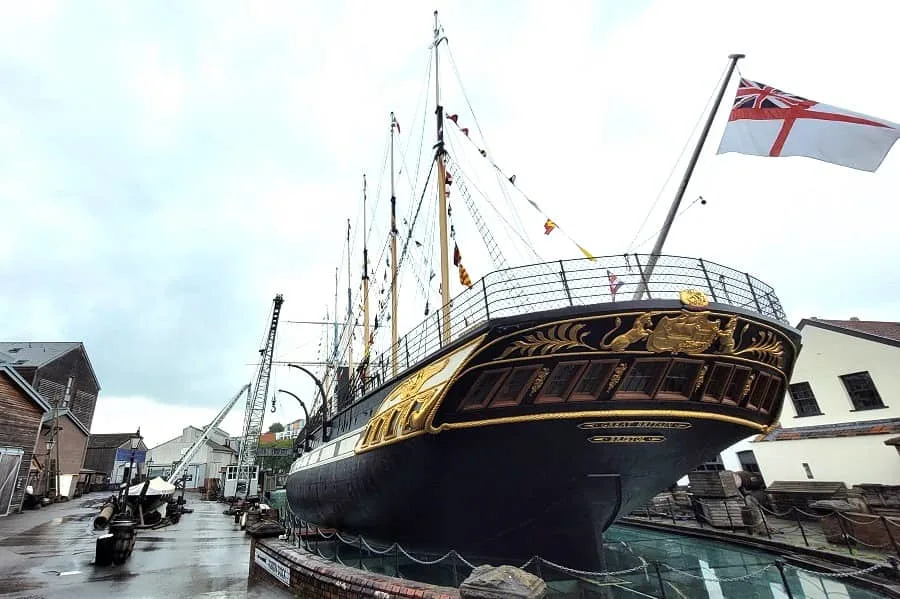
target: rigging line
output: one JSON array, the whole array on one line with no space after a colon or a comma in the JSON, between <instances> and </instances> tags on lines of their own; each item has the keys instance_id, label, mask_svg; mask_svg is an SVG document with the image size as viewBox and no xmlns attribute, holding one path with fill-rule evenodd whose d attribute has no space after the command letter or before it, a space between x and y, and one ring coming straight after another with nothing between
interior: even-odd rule
<instances>
[{"instance_id":1,"label":"rigging line","mask_svg":"<svg viewBox=\"0 0 900 599\"><path fill-rule=\"evenodd\" d=\"M683 158L704 118L706 115L727 72L727 67L718 80L710 95L704 108L701 112L673 166L658 193L654 201L648 210L643 220L626 249L626 253L630 252L637 247L640 247L644 242L637 246L634 245L635 241L645 226L655 207L661 198L667 186Z\"/></svg>"},{"instance_id":2,"label":"rigging line","mask_svg":"<svg viewBox=\"0 0 900 599\"><path fill-rule=\"evenodd\" d=\"M531 244L527 239L522 236L518 230L510 224L490 199L469 176L465 175L461 168L457 168L457 173L469 182L469 184L485 201L510 230L514 234L520 239L525 246L531 248ZM446 139L452 150L453 144L448 135Z\"/></svg>"},{"instance_id":3,"label":"rigging line","mask_svg":"<svg viewBox=\"0 0 900 599\"><path fill-rule=\"evenodd\" d=\"M447 52L456 78L461 90L468 109L484 146L484 151L489 155L493 155L487 143L487 139L481 127L465 88L448 40L447 41ZM512 208L513 216L519 227L521 232L525 233L526 229L519 215L505 186L506 181L501 181L498 173L497 178L501 192ZM538 260L542 259L530 243L527 246Z\"/></svg>"},{"instance_id":4,"label":"rigging line","mask_svg":"<svg viewBox=\"0 0 900 599\"><path fill-rule=\"evenodd\" d=\"M428 98L427 93L430 87L433 58L433 54L429 49L428 53L428 60L424 85L417 101L416 109L410 122L415 122L418 120L419 108L424 97L425 102L422 108L422 124L418 155L416 166L416 178L415 185L409 178L408 169L405 168L406 164L406 157L413 137L408 135L406 147L401 149L401 166L400 171L407 175L407 179L410 183L412 193L416 194L416 186L420 172L420 168L427 116Z\"/></svg>"},{"instance_id":5,"label":"rigging line","mask_svg":"<svg viewBox=\"0 0 900 599\"><path fill-rule=\"evenodd\" d=\"M378 181L375 192L375 203L371 213L373 217L367 231L367 235L371 238L373 229L377 221L374 215L377 215L377 211L381 197L381 191L383 184L385 171L388 169L388 160L389 156L390 140L386 138L384 153Z\"/></svg>"},{"instance_id":6,"label":"rigging line","mask_svg":"<svg viewBox=\"0 0 900 599\"><path fill-rule=\"evenodd\" d=\"M648 242L652 240L662 231L662 226L660 229L653 233L648 237L638 244L632 247L635 251L644 245ZM697 202L702 200L702 196L698 196L694 201L684 208L677 213L676 217L683 215L683 214L697 203ZM633 252L630 245L628 252Z\"/></svg>"}]
</instances>

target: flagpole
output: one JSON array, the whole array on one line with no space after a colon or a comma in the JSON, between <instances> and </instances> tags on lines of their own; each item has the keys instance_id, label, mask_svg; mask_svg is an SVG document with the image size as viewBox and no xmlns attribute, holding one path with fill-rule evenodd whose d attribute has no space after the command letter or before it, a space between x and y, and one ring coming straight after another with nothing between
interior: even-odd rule
<instances>
[{"instance_id":1,"label":"flagpole","mask_svg":"<svg viewBox=\"0 0 900 599\"><path fill-rule=\"evenodd\" d=\"M707 119L697 145L694 150L687 168L671 205L663 226L648 261L647 268L635 293L633 300L641 300L646 290L647 284L651 279L656 264L676 215L681 202L720 105L738 61L746 56L742 54L730 54L729 58L730 62L726 74Z\"/></svg>"}]
</instances>

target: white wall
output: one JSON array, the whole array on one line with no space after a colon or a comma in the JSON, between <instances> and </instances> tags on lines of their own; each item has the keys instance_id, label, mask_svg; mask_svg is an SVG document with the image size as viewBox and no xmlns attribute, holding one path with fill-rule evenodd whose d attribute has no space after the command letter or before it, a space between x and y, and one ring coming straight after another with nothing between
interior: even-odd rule
<instances>
[{"instance_id":1,"label":"white wall","mask_svg":"<svg viewBox=\"0 0 900 599\"><path fill-rule=\"evenodd\" d=\"M781 421L783 428L891 418L900 418L900 402L894 400L900 393L900 348L822 329L811 325L807 325L801 330L803 347L797 360L791 383L809 382L823 415L819 416L798 417L789 396L786 396ZM839 376L868 370L886 408L856 412Z\"/></svg>"},{"instance_id":2,"label":"white wall","mask_svg":"<svg viewBox=\"0 0 900 599\"><path fill-rule=\"evenodd\" d=\"M809 480L802 466L804 462L809 464L814 480L823 481L845 482L848 486L865 483L900 485L900 456L894 446L885 446L883 441L897 435L886 434L833 438L750 443L767 484L777 481L802 481Z\"/></svg>"}]
</instances>

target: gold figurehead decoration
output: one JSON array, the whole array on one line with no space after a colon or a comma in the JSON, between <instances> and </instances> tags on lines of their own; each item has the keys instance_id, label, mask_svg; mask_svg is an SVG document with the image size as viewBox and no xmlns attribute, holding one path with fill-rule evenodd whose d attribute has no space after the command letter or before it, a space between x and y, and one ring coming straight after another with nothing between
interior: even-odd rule
<instances>
[{"instance_id":1,"label":"gold figurehead decoration","mask_svg":"<svg viewBox=\"0 0 900 599\"><path fill-rule=\"evenodd\" d=\"M679 298L681 302L686 309L704 309L708 307L709 302L705 294L701 291L693 289L683 290L679 293Z\"/></svg>"}]
</instances>

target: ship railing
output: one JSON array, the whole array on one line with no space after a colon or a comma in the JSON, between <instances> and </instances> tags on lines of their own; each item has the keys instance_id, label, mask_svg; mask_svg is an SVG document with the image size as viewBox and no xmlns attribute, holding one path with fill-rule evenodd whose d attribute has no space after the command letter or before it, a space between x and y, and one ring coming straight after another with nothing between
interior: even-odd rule
<instances>
[{"instance_id":1,"label":"ship railing","mask_svg":"<svg viewBox=\"0 0 900 599\"><path fill-rule=\"evenodd\" d=\"M443 339L442 309L437 309L398 340L398 375L401 376L443 348L489 320L532 313L538 311L629 301L635 299L678 299L681 291L692 288L703 291L712 302L738 307L787 325L785 312L772 287L748 274L704 259L680 256L660 255L650 280L645 280L646 267L650 256L646 254L619 254L621 255L555 261L509 268L488 273L450 301L450 340ZM383 351L371 353L364 384L358 377L351 387L359 394L373 390L390 379L390 346ZM645 289L641 298L634 297L641 286Z\"/></svg>"}]
</instances>

